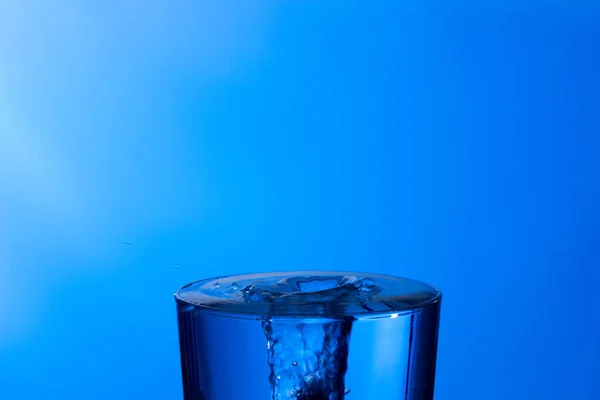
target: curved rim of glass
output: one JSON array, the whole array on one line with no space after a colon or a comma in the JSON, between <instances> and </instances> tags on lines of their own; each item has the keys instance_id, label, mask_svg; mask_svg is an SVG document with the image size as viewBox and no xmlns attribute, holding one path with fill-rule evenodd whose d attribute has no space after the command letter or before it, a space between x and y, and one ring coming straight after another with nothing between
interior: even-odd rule
<instances>
[{"instance_id":1,"label":"curved rim of glass","mask_svg":"<svg viewBox=\"0 0 600 400\"><path fill-rule=\"evenodd\" d=\"M320 276L349 276L375 277L391 280L410 282L414 284L420 285L432 291L432 297L419 303L399 308L394 310L378 311L368 311L352 313L357 319L389 317L391 315L401 315L413 312L427 307L442 300L442 293L440 289L433 285L417 280L400 276L383 274L349 271L313 270L303 270L301 271L287 271L265 272L242 274L233 274L217 276L198 280L189 283L182 286L175 292L174 296L177 303L197 307L203 312L208 313L214 313L220 315L225 315L236 318L246 318L250 317L259 318L267 317L263 313L257 312L250 309L245 310L241 307L234 310L209 304L197 303L184 298L182 295L182 291L189 287L223 279L234 278L240 278L259 277L270 274L285 276L307 275ZM316 317L322 315L308 313L300 315L290 315L285 317L294 319ZM310 303L302 302L293 302L289 305L305 305ZM206 298L211 298L208 294ZM340 304L346 304L342 302Z\"/></svg>"}]
</instances>

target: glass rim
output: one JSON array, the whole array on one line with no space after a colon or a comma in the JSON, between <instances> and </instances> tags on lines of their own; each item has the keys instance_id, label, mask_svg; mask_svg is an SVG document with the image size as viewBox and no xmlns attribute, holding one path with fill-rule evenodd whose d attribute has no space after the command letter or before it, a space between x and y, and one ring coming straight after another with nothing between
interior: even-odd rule
<instances>
[{"instance_id":1,"label":"glass rim","mask_svg":"<svg viewBox=\"0 0 600 400\"><path fill-rule=\"evenodd\" d=\"M352 317L356 319L390 318L416 312L441 301L443 292L435 286L415 279L392 275L373 273L323 270L283 271L225 275L201 279L189 283L182 286L175 292L174 297L177 303L182 306L189 306L203 313L214 314L236 318L244 318L261 319L275 317L282 319L288 318L293 319L320 318L335 319ZM225 297L217 297L207 292L205 286L219 282L235 285L239 282L248 284L254 282L258 282L267 278L286 278L294 278L298 277L315 278L339 278L356 277L373 279L390 284L395 284L397 292L370 300L374 304L394 305L388 309L380 310L369 308L359 308L352 311L329 314L318 311L319 306L330 303L321 303L317 301L288 301L274 305L273 303L259 302L254 303L245 301L239 297L238 288L231 292L237 296ZM356 306L363 303L344 301L331 301L330 305L337 307ZM280 309L293 307L293 312L273 312L273 307ZM415 303L410 304L406 302L409 298ZM422 297L410 298L415 295ZM404 294L399 291L402 287Z\"/></svg>"}]
</instances>

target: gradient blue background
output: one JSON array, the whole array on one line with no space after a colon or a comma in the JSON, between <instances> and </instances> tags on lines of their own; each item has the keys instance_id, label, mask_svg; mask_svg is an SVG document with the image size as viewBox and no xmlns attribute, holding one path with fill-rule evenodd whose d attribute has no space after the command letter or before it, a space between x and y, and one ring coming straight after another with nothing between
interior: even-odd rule
<instances>
[{"instance_id":1,"label":"gradient blue background","mask_svg":"<svg viewBox=\"0 0 600 400\"><path fill-rule=\"evenodd\" d=\"M173 291L182 284L208 276L246 272L301 269L365 270L408 276L436 284L444 291L436 399L597 399L600 355L598 297L600 257L600 136L600 5L590 1L375 1L138 1L104 2L99 1L0 1L0 399L180 399L180 372Z\"/></svg>"}]
</instances>

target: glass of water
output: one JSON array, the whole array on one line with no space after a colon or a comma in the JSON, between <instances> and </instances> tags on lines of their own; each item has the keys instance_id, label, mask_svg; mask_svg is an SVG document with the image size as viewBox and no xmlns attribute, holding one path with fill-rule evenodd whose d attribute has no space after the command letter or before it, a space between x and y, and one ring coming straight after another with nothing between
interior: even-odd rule
<instances>
[{"instance_id":1,"label":"glass of water","mask_svg":"<svg viewBox=\"0 0 600 400\"><path fill-rule=\"evenodd\" d=\"M184 400L368 400L429 400L433 399L441 292L433 286L405 278L363 273L300 271L302 272L270 273L221 277L192 282L176 292L184 394Z\"/></svg>"}]
</instances>

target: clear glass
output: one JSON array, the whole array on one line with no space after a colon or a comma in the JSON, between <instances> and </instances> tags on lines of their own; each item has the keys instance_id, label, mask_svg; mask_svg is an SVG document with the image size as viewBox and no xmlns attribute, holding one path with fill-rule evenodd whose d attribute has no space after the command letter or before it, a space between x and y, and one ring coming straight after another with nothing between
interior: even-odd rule
<instances>
[{"instance_id":1,"label":"clear glass","mask_svg":"<svg viewBox=\"0 0 600 400\"><path fill-rule=\"evenodd\" d=\"M176 293L184 393L184 400L332 400L351 399L428 400L433 399L441 292L433 286L408 279L375 274L359 273L303 271L232 276L207 279L186 285Z\"/></svg>"}]
</instances>

